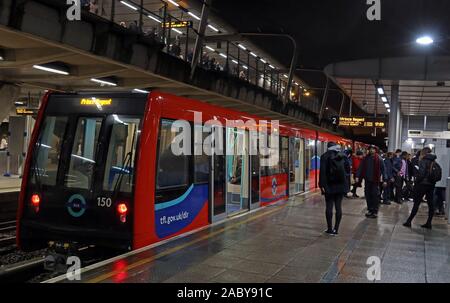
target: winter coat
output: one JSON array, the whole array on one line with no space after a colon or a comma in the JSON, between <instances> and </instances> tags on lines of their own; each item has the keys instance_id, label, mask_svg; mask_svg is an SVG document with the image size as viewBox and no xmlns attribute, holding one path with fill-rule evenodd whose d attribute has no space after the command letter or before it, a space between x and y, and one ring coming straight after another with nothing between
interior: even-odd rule
<instances>
[{"instance_id":1,"label":"winter coat","mask_svg":"<svg viewBox=\"0 0 450 303\"><path fill-rule=\"evenodd\" d=\"M435 185L435 183L434 182L430 182L427 177L428 177L430 171L431 165L431 163L437 159L437 156L433 154L426 154L419 163L419 170L417 171L416 178L416 184L425 185Z\"/></svg>"},{"instance_id":2,"label":"winter coat","mask_svg":"<svg viewBox=\"0 0 450 303\"><path fill-rule=\"evenodd\" d=\"M329 171L329 160L331 156L335 156L340 158L340 161L345 161L346 155L342 153L337 153L339 152L329 150L321 156L320 164L319 183L319 187L325 189L325 194L346 194L349 190L350 185L348 179L350 178L345 178L344 182L338 183L334 183L330 182L327 172Z\"/></svg>"},{"instance_id":3,"label":"winter coat","mask_svg":"<svg viewBox=\"0 0 450 303\"><path fill-rule=\"evenodd\" d=\"M387 181L387 177L384 163L382 158L377 154L373 155L375 156L369 155L368 155L363 159L357 172L356 178L361 179L359 180L363 179L367 182L371 182L380 183L381 179L383 179L383 181ZM379 169L379 176L374 177L375 172L374 169L374 156L378 157L380 166ZM366 169L366 171L362 170Z\"/></svg>"},{"instance_id":4,"label":"winter coat","mask_svg":"<svg viewBox=\"0 0 450 303\"><path fill-rule=\"evenodd\" d=\"M357 171L359 167L362 160L361 158L357 157L353 157L352 160L352 173L355 174L356 174Z\"/></svg>"},{"instance_id":5,"label":"winter coat","mask_svg":"<svg viewBox=\"0 0 450 303\"><path fill-rule=\"evenodd\" d=\"M402 165L402 160L401 158L396 156L395 154L392 160L393 162L393 169L394 175L396 175L400 172Z\"/></svg>"},{"instance_id":6,"label":"winter coat","mask_svg":"<svg viewBox=\"0 0 450 303\"><path fill-rule=\"evenodd\" d=\"M392 179L394 176L393 163L393 159L391 158L385 158L384 161L385 168L386 174L388 180Z\"/></svg>"}]
</instances>

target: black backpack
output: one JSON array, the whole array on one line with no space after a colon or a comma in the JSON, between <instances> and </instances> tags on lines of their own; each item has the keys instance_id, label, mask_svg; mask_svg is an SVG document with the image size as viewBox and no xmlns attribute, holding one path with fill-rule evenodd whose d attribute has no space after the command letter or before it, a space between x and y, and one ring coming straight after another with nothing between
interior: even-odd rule
<instances>
[{"instance_id":1,"label":"black backpack","mask_svg":"<svg viewBox=\"0 0 450 303\"><path fill-rule=\"evenodd\" d=\"M329 183L333 184L344 183L345 181L346 176L345 171L345 161L342 155L333 153L328 159L327 168L328 166L327 177Z\"/></svg>"},{"instance_id":2,"label":"black backpack","mask_svg":"<svg viewBox=\"0 0 450 303\"><path fill-rule=\"evenodd\" d=\"M431 183L435 183L439 182L442 178L442 170L439 164L434 161L432 162L431 162L428 179Z\"/></svg>"}]
</instances>

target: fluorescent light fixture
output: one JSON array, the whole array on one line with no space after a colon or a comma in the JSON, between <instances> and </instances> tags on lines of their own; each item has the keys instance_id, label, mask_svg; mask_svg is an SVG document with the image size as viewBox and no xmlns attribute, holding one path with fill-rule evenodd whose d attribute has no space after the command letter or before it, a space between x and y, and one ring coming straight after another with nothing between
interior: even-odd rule
<instances>
[{"instance_id":1,"label":"fluorescent light fixture","mask_svg":"<svg viewBox=\"0 0 450 303\"><path fill-rule=\"evenodd\" d=\"M218 29L210 24L208 24L208 27L214 31L219 32L219 29Z\"/></svg>"},{"instance_id":2,"label":"fluorescent light fixture","mask_svg":"<svg viewBox=\"0 0 450 303\"><path fill-rule=\"evenodd\" d=\"M133 89L133 92L141 93L145 93L145 94L149 93L149 91L140 89Z\"/></svg>"},{"instance_id":3,"label":"fluorescent light fixture","mask_svg":"<svg viewBox=\"0 0 450 303\"><path fill-rule=\"evenodd\" d=\"M232 62L236 64L238 64L238 61L233 59Z\"/></svg>"},{"instance_id":4,"label":"fluorescent light fixture","mask_svg":"<svg viewBox=\"0 0 450 303\"><path fill-rule=\"evenodd\" d=\"M197 20L201 20L200 17L199 17L193 13L189 11L188 14Z\"/></svg>"},{"instance_id":5,"label":"fluorescent light fixture","mask_svg":"<svg viewBox=\"0 0 450 303\"><path fill-rule=\"evenodd\" d=\"M293 83L297 86L300 85L296 82Z\"/></svg>"},{"instance_id":6,"label":"fluorescent light fixture","mask_svg":"<svg viewBox=\"0 0 450 303\"><path fill-rule=\"evenodd\" d=\"M383 102L388 102L387 97L383 96L381 98Z\"/></svg>"},{"instance_id":7,"label":"fluorescent light fixture","mask_svg":"<svg viewBox=\"0 0 450 303\"><path fill-rule=\"evenodd\" d=\"M266 61L265 60L261 58L261 59L259 60L265 64L268 62Z\"/></svg>"},{"instance_id":8,"label":"fluorescent light fixture","mask_svg":"<svg viewBox=\"0 0 450 303\"><path fill-rule=\"evenodd\" d=\"M273 69L275 69L275 67L274 66L269 64L269 67Z\"/></svg>"},{"instance_id":9,"label":"fluorescent light fixture","mask_svg":"<svg viewBox=\"0 0 450 303\"><path fill-rule=\"evenodd\" d=\"M162 21L158 19L158 18L151 15L148 15L148 19L149 18L159 23L163 22Z\"/></svg>"},{"instance_id":10,"label":"fluorescent light fixture","mask_svg":"<svg viewBox=\"0 0 450 303\"><path fill-rule=\"evenodd\" d=\"M378 87L377 90L380 95L384 95L384 89L382 87Z\"/></svg>"},{"instance_id":11,"label":"fluorescent light fixture","mask_svg":"<svg viewBox=\"0 0 450 303\"><path fill-rule=\"evenodd\" d=\"M91 78L90 80L93 82L105 85L113 86L117 86L117 83L112 82L111 80L101 79Z\"/></svg>"},{"instance_id":12,"label":"fluorescent light fixture","mask_svg":"<svg viewBox=\"0 0 450 303\"><path fill-rule=\"evenodd\" d=\"M246 50L246 47L242 44L238 44L239 48L244 49L242 50Z\"/></svg>"},{"instance_id":13,"label":"fluorescent light fixture","mask_svg":"<svg viewBox=\"0 0 450 303\"><path fill-rule=\"evenodd\" d=\"M284 73L283 77L287 78L289 77L285 74Z\"/></svg>"},{"instance_id":14,"label":"fluorescent light fixture","mask_svg":"<svg viewBox=\"0 0 450 303\"><path fill-rule=\"evenodd\" d=\"M119 2L126 6L136 11L138 10L138 8L125 1L121 1Z\"/></svg>"},{"instance_id":15,"label":"fluorescent light fixture","mask_svg":"<svg viewBox=\"0 0 450 303\"><path fill-rule=\"evenodd\" d=\"M205 46L205 48L207 48L209 50L214 52L216 50L214 49L213 48L209 46Z\"/></svg>"},{"instance_id":16,"label":"fluorescent light fixture","mask_svg":"<svg viewBox=\"0 0 450 303\"><path fill-rule=\"evenodd\" d=\"M390 109L387 109L387 112L390 113Z\"/></svg>"},{"instance_id":17,"label":"fluorescent light fixture","mask_svg":"<svg viewBox=\"0 0 450 303\"><path fill-rule=\"evenodd\" d=\"M82 160L87 162L94 163L95 163L95 161L91 159L84 157L74 154L71 155L71 156Z\"/></svg>"},{"instance_id":18,"label":"fluorescent light fixture","mask_svg":"<svg viewBox=\"0 0 450 303\"><path fill-rule=\"evenodd\" d=\"M49 64L45 65L45 64L43 65L33 65L33 68L44 71L58 74L65 75L69 75L69 72L65 70L59 68L55 66Z\"/></svg>"},{"instance_id":19,"label":"fluorescent light fixture","mask_svg":"<svg viewBox=\"0 0 450 303\"><path fill-rule=\"evenodd\" d=\"M172 27L172 31L173 31L179 34L183 34L180 30L173 28Z\"/></svg>"},{"instance_id":20,"label":"fluorescent light fixture","mask_svg":"<svg viewBox=\"0 0 450 303\"><path fill-rule=\"evenodd\" d=\"M248 68L246 65L243 65L244 70L245 69L249 69Z\"/></svg>"},{"instance_id":21,"label":"fluorescent light fixture","mask_svg":"<svg viewBox=\"0 0 450 303\"><path fill-rule=\"evenodd\" d=\"M218 54L224 58L228 58L226 57L228 56L222 53Z\"/></svg>"},{"instance_id":22,"label":"fluorescent light fixture","mask_svg":"<svg viewBox=\"0 0 450 303\"><path fill-rule=\"evenodd\" d=\"M386 108L390 108L390 105L387 103L384 104Z\"/></svg>"},{"instance_id":23,"label":"fluorescent light fixture","mask_svg":"<svg viewBox=\"0 0 450 303\"><path fill-rule=\"evenodd\" d=\"M179 4L176 2L172 0L167 0L167 1L176 6L179 7Z\"/></svg>"},{"instance_id":24,"label":"fluorescent light fixture","mask_svg":"<svg viewBox=\"0 0 450 303\"><path fill-rule=\"evenodd\" d=\"M250 53L253 57L257 57L257 55L255 53L251 52Z\"/></svg>"},{"instance_id":25,"label":"fluorescent light fixture","mask_svg":"<svg viewBox=\"0 0 450 303\"><path fill-rule=\"evenodd\" d=\"M429 36L424 36L420 37L416 39L416 43L420 44L421 45L429 45L433 43L435 41Z\"/></svg>"}]
</instances>

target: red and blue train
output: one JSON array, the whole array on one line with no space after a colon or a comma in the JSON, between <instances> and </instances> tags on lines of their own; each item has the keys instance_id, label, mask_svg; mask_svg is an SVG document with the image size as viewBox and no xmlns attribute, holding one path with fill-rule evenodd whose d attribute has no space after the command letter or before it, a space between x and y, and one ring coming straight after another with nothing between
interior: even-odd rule
<instances>
[{"instance_id":1,"label":"red and blue train","mask_svg":"<svg viewBox=\"0 0 450 303\"><path fill-rule=\"evenodd\" d=\"M246 129L225 126L228 120L253 120L259 123L265 118L251 115L168 94L153 91L147 94L111 92L49 93L43 98L27 155L19 201L17 224L17 243L24 251L46 246L50 242L78 243L123 250L132 250L188 232L237 214L286 199L290 196L316 188L320 156L325 150L327 141L335 141L348 148L365 148L364 144L330 134L283 124L279 126L279 161L271 166L260 166L261 155L248 153L249 135ZM174 126L176 120L185 119L195 132L194 112L201 112L203 122L209 120L219 121L224 127L217 126L217 142L221 141L226 150L231 149L238 152L234 154L190 155L184 154L176 155L171 149L171 144L178 134ZM196 142L183 142L194 149Z\"/></svg>"}]
</instances>

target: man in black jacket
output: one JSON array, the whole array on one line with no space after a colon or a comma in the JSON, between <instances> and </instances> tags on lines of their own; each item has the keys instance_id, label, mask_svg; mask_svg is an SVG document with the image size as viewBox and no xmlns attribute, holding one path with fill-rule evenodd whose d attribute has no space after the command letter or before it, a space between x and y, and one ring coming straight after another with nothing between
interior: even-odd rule
<instances>
[{"instance_id":1,"label":"man in black jacket","mask_svg":"<svg viewBox=\"0 0 450 303\"><path fill-rule=\"evenodd\" d=\"M330 235L337 235L338 233L340 223L342 216L342 208L341 206L344 195L348 193L349 187L346 169L345 160L346 155L341 152L341 147L333 142L329 142L327 146L327 151L320 157L320 165L319 186L325 198L326 204L326 211L327 229L325 232ZM333 206L336 208L335 225L333 230L332 224L333 210Z\"/></svg>"},{"instance_id":2,"label":"man in black jacket","mask_svg":"<svg viewBox=\"0 0 450 303\"><path fill-rule=\"evenodd\" d=\"M434 205L433 196L435 185L434 181L430 180L430 176L431 166L435 161L437 157L431 153L431 148L425 147L421 152L419 164L419 168L415 174L415 185L414 190L415 194L414 199L414 205L410 215L406 222L403 225L406 227L411 227L412 220L413 220L417 213L423 197L426 196L428 207L428 219L426 223L420 226L424 228L431 229L432 227L432 221L434 213Z\"/></svg>"},{"instance_id":3,"label":"man in black jacket","mask_svg":"<svg viewBox=\"0 0 450 303\"><path fill-rule=\"evenodd\" d=\"M365 217L372 218L377 218L378 211L380 202L380 195L379 190L380 186L380 182L383 181L383 186L386 187L387 185L387 176L384 163L382 158L378 154L378 148L372 144L369 149L369 153L362 161L358 170L357 174L356 183L360 180L364 179L365 195L367 206L368 212Z\"/></svg>"}]
</instances>

